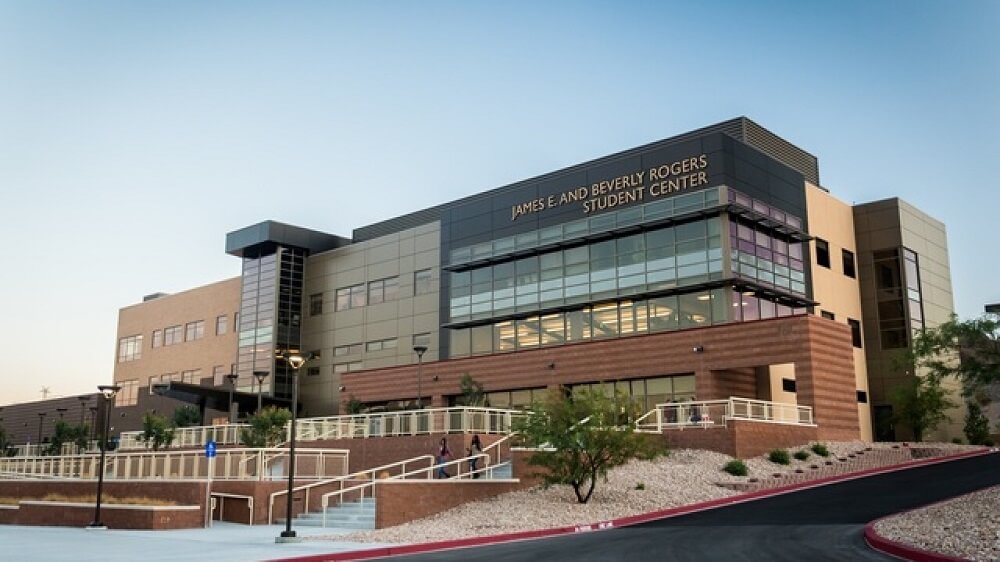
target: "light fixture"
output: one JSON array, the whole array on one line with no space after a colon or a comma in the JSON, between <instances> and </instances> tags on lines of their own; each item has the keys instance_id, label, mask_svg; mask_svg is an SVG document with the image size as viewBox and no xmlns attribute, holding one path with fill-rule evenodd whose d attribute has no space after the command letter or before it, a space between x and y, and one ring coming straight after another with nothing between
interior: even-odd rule
<instances>
[{"instance_id":1,"label":"light fixture","mask_svg":"<svg viewBox=\"0 0 1000 562\"><path fill-rule=\"evenodd\" d=\"M693 352L696 353L700 353L704 352L704 348L703 346L699 344L700 345L695 345L693 348Z\"/></svg>"},{"instance_id":2,"label":"light fixture","mask_svg":"<svg viewBox=\"0 0 1000 562\"><path fill-rule=\"evenodd\" d=\"M698 301L706 301L710 300L711 296L710 294L703 294L696 297Z\"/></svg>"},{"instance_id":3,"label":"light fixture","mask_svg":"<svg viewBox=\"0 0 1000 562\"><path fill-rule=\"evenodd\" d=\"M110 416L114 398L121 388L119 385L100 385L98 388L105 400L105 422L102 434L102 441L100 444L100 458L98 471L98 483L95 508L95 516L93 522L86 528L93 529L107 529L100 519L101 504L103 485L106 449L108 444L108 437L110 426Z\"/></svg>"}]
</instances>

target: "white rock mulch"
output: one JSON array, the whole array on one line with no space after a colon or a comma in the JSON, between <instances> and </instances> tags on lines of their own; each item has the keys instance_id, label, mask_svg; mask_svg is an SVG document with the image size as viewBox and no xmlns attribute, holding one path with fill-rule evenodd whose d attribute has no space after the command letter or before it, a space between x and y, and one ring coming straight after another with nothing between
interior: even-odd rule
<instances>
[{"instance_id":1,"label":"white rock mulch","mask_svg":"<svg viewBox=\"0 0 1000 562\"><path fill-rule=\"evenodd\" d=\"M588 504L578 504L570 486L559 486L518 491L466 504L443 513L395 527L336 536L311 537L311 540L353 541L363 543L408 543L429 542L589 524L737 495L736 491L721 487L717 483L746 481L746 478L731 476L720 469L732 458L712 451L680 449L652 461L634 461L609 472L608 482L599 481ZM784 466L770 462L765 455L746 460L750 477L765 478L777 472L790 472L816 462L820 457L812 455L802 462L793 458L790 465ZM869 448L889 448L892 444L853 442L825 442L833 458ZM969 447L948 444L920 444L924 446L961 450Z\"/></svg>"}]
</instances>

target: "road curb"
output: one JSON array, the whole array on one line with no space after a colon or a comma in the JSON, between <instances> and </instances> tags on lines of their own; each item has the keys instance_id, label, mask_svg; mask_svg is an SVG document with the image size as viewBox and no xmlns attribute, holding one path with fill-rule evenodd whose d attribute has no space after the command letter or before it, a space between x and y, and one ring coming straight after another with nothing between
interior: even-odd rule
<instances>
[{"instance_id":1,"label":"road curb","mask_svg":"<svg viewBox=\"0 0 1000 562\"><path fill-rule=\"evenodd\" d=\"M882 467L861 470L783 486L642 514L624 517L596 523L478 537L349 551L274 559L269 562L334 562L369 559L454 549L588 532L592 532L633 525L687 514L789 493L796 491L860 478L989 454L995 451L986 448L979 450L938 457L919 459ZM930 561L949 561L962 559L942 557L919 559ZM892 543L900 548L909 548L897 543ZM868 534L868 526L866 526L866 539Z\"/></svg>"}]
</instances>

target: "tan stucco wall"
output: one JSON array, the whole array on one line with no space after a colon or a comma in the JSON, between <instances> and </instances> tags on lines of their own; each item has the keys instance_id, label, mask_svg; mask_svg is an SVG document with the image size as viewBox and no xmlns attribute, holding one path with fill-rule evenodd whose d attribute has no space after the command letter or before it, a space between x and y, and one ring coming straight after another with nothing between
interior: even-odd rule
<instances>
[{"instance_id":1,"label":"tan stucco wall","mask_svg":"<svg viewBox=\"0 0 1000 562\"><path fill-rule=\"evenodd\" d=\"M148 386L149 377L175 372L200 369L202 378L212 376L214 366L224 366L227 373L235 361L237 341L234 318L239 306L240 279L237 277L125 307L119 310L118 333L114 345L114 382L138 379L140 387ZM162 330L170 326L180 325L183 331L186 323L204 320L204 337L194 341L186 341L170 346L152 347L154 330ZM118 342L122 337L143 334L142 357L134 361L118 362ZM227 333L216 336L216 317L227 314Z\"/></svg>"},{"instance_id":2,"label":"tan stucco wall","mask_svg":"<svg viewBox=\"0 0 1000 562\"><path fill-rule=\"evenodd\" d=\"M853 210L851 206L835 198L828 192L806 181L806 195L809 231L812 236L825 240L829 245L831 268L817 266L815 256L815 240L810 242L810 266L815 300L819 302L814 313L819 316L823 310L834 314L836 322L846 324L848 319L860 321L864 330L858 271ZM864 348L854 348L854 357L856 389L868 393L868 376ZM870 398L868 403L857 403L862 438L867 441L872 440ZM842 252L846 249L855 255L855 278L844 275Z\"/></svg>"},{"instance_id":3,"label":"tan stucco wall","mask_svg":"<svg viewBox=\"0 0 1000 562\"><path fill-rule=\"evenodd\" d=\"M321 357L309 366L319 367L319 375L302 376L300 396L306 413L310 415L328 415L338 410L340 401L340 374L333 373L334 364L360 361L362 370L417 363L412 343L414 334L431 334L428 349L423 358L424 362L435 361L439 358L439 327L440 223L434 222L310 257L306 264L304 290L305 309L302 337L304 350L320 350ZM387 278L398 276L398 299L343 311L336 311L336 289ZM414 272L431 268L431 291L416 295L414 288ZM396 349L369 352L365 347L366 342L396 338ZM309 316L308 296L323 293L323 315ZM361 343L361 353L334 357L334 347Z\"/></svg>"}]
</instances>

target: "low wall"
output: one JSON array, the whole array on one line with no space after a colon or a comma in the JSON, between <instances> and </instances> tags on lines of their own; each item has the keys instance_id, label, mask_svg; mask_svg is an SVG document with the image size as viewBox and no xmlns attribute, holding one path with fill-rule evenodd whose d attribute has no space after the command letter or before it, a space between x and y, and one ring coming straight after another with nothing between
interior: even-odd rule
<instances>
[{"instance_id":1,"label":"low wall","mask_svg":"<svg viewBox=\"0 0 1000 562\"><path fill-rule=\"evenodd\" d=\"M390 527L443 512L469 502L492 497L525 487L516 480L452 480L400 480L380 482L375 488L376 502L376 528ZM482 516L485 520L489 520L489 514L484 512Z\"/></svg>"},{"instance_id":2,"label":"low wall","mask_svg":"<svg viewBox=\"0 0 1000 562\"><path fill-rule=\"evenodd\" d=\"M737 458L744 459L760 455L776 448L787 448L801 445L817 439L817 427L738 420L729 420L726 427L712 427L708 428L694 427L681 430L668 430L663 432L663 438L670 449L703 449L715 451Z\"/></svg>"},{"instance_id":3,"label":"low wall","mask_svg":"<svg viewBox=\"0 0 1000 562\"><path fill-rule=\"evenodd\" d=\"M154 530L194 528L204 527L203 511L200 505L156 506L101 504L101 521L110 528L119 529L149 529ZM15 525L83 527L91 523L95 514L95 505L91 503L76 503L37 501L28 500L20 502Z\"/></svg>"}]
</instances>

